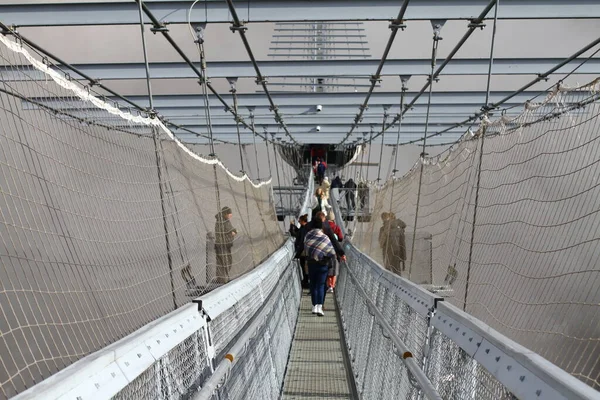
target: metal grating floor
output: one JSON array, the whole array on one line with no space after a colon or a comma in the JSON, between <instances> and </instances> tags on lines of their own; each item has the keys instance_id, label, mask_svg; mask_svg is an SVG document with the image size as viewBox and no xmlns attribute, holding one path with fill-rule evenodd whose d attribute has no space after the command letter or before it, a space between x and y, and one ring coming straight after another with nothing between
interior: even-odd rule
<instances>
[{"instance_id":1,"label":"metal grating floor","mask_svg":"<svg viewBox=\"0 0 600 400\"><path fill-rule=\"evenodd\" d=\"M341 338L342 332L338 322L337 312L332 294L327 294L324 307L325 317L319 317L311 313L312 306L310 296L304 288L300 311L284 383L283 398L287 400L316 399L352 399L348 377L348 372L344 358Z\"/></svg>"}]
</instances>

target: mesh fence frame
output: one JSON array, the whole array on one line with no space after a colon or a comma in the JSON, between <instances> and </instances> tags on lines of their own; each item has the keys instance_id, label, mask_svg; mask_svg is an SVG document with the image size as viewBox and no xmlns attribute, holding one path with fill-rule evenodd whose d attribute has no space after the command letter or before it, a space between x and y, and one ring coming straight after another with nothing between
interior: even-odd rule
<instances>
[{"instance_id":1,"label":"mesh fence frame","mask_svg":"<svg viewBox=\"0 0 600 400\"><path fill-rule=\"evenodd\" d=\"M407 368L391 339L385 335L381 327L370 312L363 296L345 268L341 268L336 291L336 295L340 308L345 339L358 392L364 398L399 399L417 399L420 391L411 378ZM398 330L398 334L415 354L414 359L422 364L422 354L428 327L427 320L422 324L415 324L404 325L393 311L397 307L411 308L400 299L392 294L388 288L381 284L369 266L359 258L357 253L349 251L349 260L346 264L355 276L356 280L364 284L363 289L372 300L381 299L378 304L388 304L382 313L388 323ZM369 294L374 292L382 294L373 296ZM400 326L405 329L400 332Z\"/></svg>"},{"instance_id":2,"label":"mesh fence frame","mask_svg":"<svg viewBox=\"0 0 600 400\"><path fill-rule=\"evenodd\" d=\"M188 393L190 388L207 376L210 372L209 358L207 352L207 345L205 339L205 331L197 331L166 354L116 395L114 399L118 400L137 399L178 399Z\"/></svg>"},{"instance_id":3,"label":"mesh fence frame","mask_svg":"<svg viewBox=\"0 0 600 400\"><path fill-rule=\"evenodd\" d=\"M235 294L236 300L232 306L212 319L210 323L211 329L211 333L214 338L214 347L217 355L222 356L234 339L241 331L263 305L265 300L280 282L282 278L280 274L282 266L287 266L292 262L291 257L291 244L289 243L284 246L287 250L281 259L273 260L277 266L274 270L266 271L260 270L260 276L256 276L255 279L261 279L253 290L245 290L245 294ZM293 294L284 291L283 295L288 297Z\"/></svg>"},{"instance_id":4,"label":"mesh fence frame","mask_svg":"<svg viewBox=\"0 0 600 400\"><path fill-rule=\"evenodd\" d=\"M228 373L225 380L212 396L216 399L257 399L278 398L282 389L289 353L291 346L300 304L301 291L299 274L295 268L294 262L286 270L280 279L281 283L274 288L270 298L265 305L268 309L262 324L246 344L244 352L236 356L238 360Z\"/></svg>"},{"instance_id":5,"label":"mesh fence frame","mask_svg":"<svg viewBox=\"0 0 600 400\"><path fill-rule=\"evenodd\" d=\"M441 332L434 328L432 336L429 366L427 374L433 384L444 399L458 398L463 399L485 399L512 400L518 398L511 393L493 376L475 360L455 343Z\"/></svg>"},{"instance_id":6,"label":"mesh fence frame","mask_svg":"<svg viewBox=\"0 0 600 400\"><path fill-rule=\"evenodd\" d=\"M3 36L0 45L0 59L16 78L0 82L0 174L2 182L0 208L0 239L2 243L0 279L0 356L0 398L11 397L87 355L119 339L225 281L217 276L214 235L215 216L224 205L233 210L233 224L238 231L231 250L232 262L229 279L251 270L282 244L284 239L276 219L269 184L256 185L227 171L217 160L199 156L175 140L171 133L155 119L130 114L126 108L104 102L64 74L46 67L47 62L22 44ZM40 72L46 75L46 81L38 80Z\"/></svg>"},{"instance_id":7,"label":"mesh fence frame","mask_svg":"<svg viewBox=\"0 0 600 400\"><path fill-rule=\"evenodd\" d=\"M372 187L375 197L372 220L365 223L353 222L355 231L353 242L363 251L388 269L418 284L432 285L449 302L466 311L516 342L532 350L596 389L600 388L600 325L598 307L600 303L600 269L598 265L599 186L596 180L600 138L600 99L597 80L578 88L556 87L538 103L527 103L521 115L483 122L479 129L436 158L425 158L403 177L389 180L380 188ZM394 243L380 241L380 232L387 233L382 218L384 212L390 212L405 223L405 270L400 265ZM419 188L420 193L417 227L414 227ZM418 187L422 169L422 184Z\"/></svg>"}]
</instances>

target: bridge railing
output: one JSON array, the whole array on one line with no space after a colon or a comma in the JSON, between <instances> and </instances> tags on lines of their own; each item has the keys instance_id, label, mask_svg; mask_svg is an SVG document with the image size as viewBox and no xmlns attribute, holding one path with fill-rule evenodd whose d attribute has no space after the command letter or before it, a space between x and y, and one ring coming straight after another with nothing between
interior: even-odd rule
<instances>
[{"instance_id":1,"label":"bridge railing","mask_svg":"<svg viewBox=\"0 0 600 400\"><path fill-rule=\"evenodd\" d=\"M413 399L422 398L422 391L426 398L495 399L598 399L598 392L543 358L504 336L480 321L419 286L387 270L347 241L344 245L349 260L341 270L336 296L340 306L345 338L349 348L352 367L360 397L367 399ZM332 202L337 221L343 226L338 205Z\"/></svg>"}]
</instances>

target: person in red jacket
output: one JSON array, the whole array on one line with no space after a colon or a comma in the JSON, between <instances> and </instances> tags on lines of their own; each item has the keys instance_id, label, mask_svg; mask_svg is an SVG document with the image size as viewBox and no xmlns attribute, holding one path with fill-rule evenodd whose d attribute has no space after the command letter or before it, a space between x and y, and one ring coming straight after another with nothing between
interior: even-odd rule
<instances>
[{"instance_id":1,"label":"person in red jacket","mask_svg":"<svg viewBox=\"0 0 600 400\"><path fill-rule=\"evenodd\" d=\"M328 293L333 293L336 284L337 276L339 273L339 264L338 260L335 260L335 267L330 268L326 282L327 290ZM332 230L336 237L339 242L343 241L343 234L341 229L335 222L335 216L332 210L328 214L328 222Z\"/></svg>"}]
</instances>

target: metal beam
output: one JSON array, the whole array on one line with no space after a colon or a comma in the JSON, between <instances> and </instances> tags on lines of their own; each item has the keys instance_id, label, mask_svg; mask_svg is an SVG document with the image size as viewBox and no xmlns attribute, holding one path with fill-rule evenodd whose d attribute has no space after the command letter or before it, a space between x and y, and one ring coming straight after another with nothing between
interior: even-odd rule
<instances>
[{"instance_id":1,"label":"metal beam","mask_svg":"<svg viewBox=\"0 0 600 400\"><path fill-rule=\"evenodd\" d=\"M337 130L343 127L348 128L352 120L352 116L325 117L321 115L295 116L286 115L286 124L291 127L298 128L303 128L309 130L319 125L324 130L335 128ZM465 119L475 114L475 112L470 113L437 115L430 114L429 122L433 126L440 124L447 125L454 125L457 121ZM175 117L160 113L160 115L165 117L173 124L184 126L197 125L202 126L208 124L204 115L197 115L185 117ZM236 125L234 119L230 116L217 117L211 116L212 126L226 127L230 129L235 130ZM420 125L425 125L426 116L422 114L412 114L406 115L403 120L403 126ZM272 116L255 117L255 125L260 127L277 128L278 124L274 120ZM381 126L382 115L373 115L369 116L365 116L360 126L366 127L370 127L370 125ZM120 118L111 116L102 118L94 117L94 121L101 122L107 124L119 124ZM90 115L83 112L70 113L70 115L84 119ZM512 113L507 115L509 117L515 117L519 114L520 110L516 110ZM498 111L497 116L501 115Z\"/></svg>"},{"instance_id":2,"label":"metal beam","mask_svg":"<svg viewBox=\"0 0 600 400\"><path fill-rule=\"evenodd\" d=\"M340 78L370 77L377 67L379 60L338 60L258 61L264 75L270 78L290 78L334 76ZM103 80L145 79L145 68L143 63L108 63L104 64L78 64L73 66L89 76ZM507 58L494 60L494 75L537 75L560 63L564 58ZM396 80L398 75L428 76L432 61L412 59L408 60L392 59L387 60L380 75L385 76L393 76ZM256 74L251 62L247 61L227 61L223 62L207 62L207 69L211 78L237 77L242 78L255 78ZM150 64L151 78L156 79L188 79L197 77L185 62L162 62ZM441 75L487 75L489 60L483 59L454 59L448 65ZM592 58L575 71L575 74L600 74L600 58ZM15 66L0 66L0 77L4 80L13 80L24 79ZM585 60L575 59L559 69L558 73L568 73ZM36 75L33 71L27 74L27 79L43 79L41 72Z\"/></svg>"},{"instance_id":3,"label":"metal beam","mask_svg":"<svg viewBox=\"0 0 600 400\"><path fill-rule=\"evenodd\" d=\"M293 136L298 135L312 134L319 135L333 135L342 137L347 131L349 124L337 125L321 126L321 130L317 131L314 125L303 125L289 126L289 131ZM236 131L235 126L227 126L213 125L213 134L222 139L222 137L216 135L230 134L237 135ZM422 138L425 124L403 124L402 128L404 132L409 132L420 133ZM207 133L206 124L201 125L187 124L182 126L196 132ZM453 123L445 124L429 124L433 127L432 131L444 130L453 126ZM277 132L277 126L275 123L267 126L269 132ZM252 137L252 132L248 129L241 129L240 132ZM366 131L370 130L368 126L357 128L357 132ZM122 124L121 128L125 129L131 125ZM281 135L283 138L283 131L280 130ZM234 141L237 141L237 136L236 137Z\"/></svg>"},{"instance_id":4,"label":"metal beam","mask_svg":"<svg viewBox=\"0 0 600 400\"><path fill-rule=\"evenodd\" d=\"M339 142L344 135L343 134L335 135L329 134L325 135L313 134L299 134L295 137L299 142L307 144L310 143L330 144ZM430 139L430 145L452 142L458 140L464 133L466 129L446 133L442 136ZM198 138L191 135L182 134L176 134L183 142L189 143L208 144L208 139L204 138ZM408 132L401 134L401 142L416 140L423 137L423 131L419 132ZM396 140L396 135L389 135L385 137L384 145L391 146L395 146ZM245 145L252 145L252 135L245 134L241 134L241 143ZM237 140L236 134L220 134L218 138L232 142ZM376 144L378 145L382 142L378 140Z\"/></svg>"},{"instance_id":5,"label":"metal beam","mask_svg":"<svg viewBox=\"0 0 600 400\"><path fill-rule=\"evenodd\" d=\"M240 19L250 22L298 21L391 21L397 13L399 1L395 0L323 0L319 1L303 0L273 1L269 0L236 1ZM55 0L48 4L8 4L0 5L0 17L5 24L21 26L109 25L139 24L136 5L133 1L99 1L92 3L66 3ZM546 0L541 5L539 1L527 0L503 0L498 19L555 19L600 18L600 3L596 0ZM478 15L485 1L479 0L413 0L405 15L405 20L428 20L432 19L461 20L471 19ZM165 22L173 24L187 23L187 12L193 0L146 0L145 2L154 15ZM227 6L223 0L208 0L197 4L192 14L192 22L224 23L232 21Z\"/></svg>"},{"instance_id":6,"label":"metal beam","mask_svg":"<svg viewBox=\"0 0 600 400\"><path fill-rule=\"evenodd\" d=\"M350 126L352 119L348 117L326 118L317 115L301 118L286 116L286 125L294 129L302 129L308 131L314 130L317 126L321 127L323 131L336 131L346 129ZM191 128L191 126L198 126L202 127L208 125L204 116L198 116L183 118L177 118L165 116L170 123ZM438 116L430 116L429 120L430 126L443 125L452 126L459 120L464 119L474 114L470 114ZM231 116L223 118L215 118L214 115L211 119L213 127L220 127L232 130L236 130L236 124L234 120ZM268 117L264 117L255 119L256 126L265 127L276 130L279 125L272 116ZM417 116L412 115L404 117L403 126L420 126L425 124L425 116L421 115ZM93 117L94 121L109 125L120 124L123 120L119 117L110 116L101 118ZM361 126L366 127L373 125L381 126L382 116L369 116L364 118ZM70 115L84 119L90 116L83 113L71 113Z\"/></svg>"},{"instance_id":7,"label":"metal beam","mask_svg":"<svg viewBox=\"0 0 600 400\"><path fill-rule=\"evenodd\" d=\"M274 95L278 105L282 111L284 106L295 107L305 107L314 109L318 104L324 107L332 106L358 106L365 96L361 93L325 92L321 93L307 92L305 93L278 93ZM465 106L469 105L476 106L477 111L485 99L485 92L474 91L472 92L438 92L433 94L432 105L442 105ZM201 95L155 95L154 104L160 113L161 108L182 107L190 107L199 110L203 109L203 100ZM392 105L391 110L398 109L395 104L399 102L399 93L377 92L370 99L370 109L380 113L382 105ZM270 106L265 96L259 92L250 94L239 94L239 104L241 112L244 107L251 106L266 108ZM524 91L511 98L511 104L523 104L528 100L541 93L537 91ZM74 101L65 98L62 107L69 107L70 102L73 107L84 108L88 106L84 102ZM498 101L514 92L499 91L492 94L490 102ZM133 101L144 107L148 106L146 96L127 96ZM49 101L57 108L57 99L34 98L34 100L42 102ZM217 98L211 95L210 100L211 106L223 107L218 104ZM408 101L415 96L415 92L407 92L406 97ZM418 99L416 106L427 104L426 99ZM395 111L390 111L391 115Z\"/></svg>"},{"instance_id":8,"label":"metal beam","mask_svg":"<svg viewBox=\"0 0 600 400\"><path fill-rule=\"evenodd\" d=\"M354 118L356 111L356 107L352 105L333 106L324 107L321 112L317 112L315 106L285 106L280 108L283 113L291 118L346 118L350 120ZM167 118L173 118L197 116L204 117L204 110L196 105L192 106L181 105L160 107L159 114ZM473 115L478 109L472 105L437 104L432 110L432 114L440 116L466 116ZM70 112L77 116L77 110L95 109L94 106L78 103L68 102L60 105L61 110L74 110ZM216 119L233 119L232 115L219 105L213 104L211 108L211 115ZM383 114L383 108L372 107L364 113L365 118L372 117L377 119L379 125ZM255 112L256 118L273 119L267 107L256 107ZM426 108L418 104L405 118L425 115ZM522 110L521 104L508 102L504 106L515 107L512 111L516 113ZM240 107L239 114L247 118L250 113ZM388 111L392 114L398 113L399 109L396 105ZM37 109L30 104L24 104L23 109ZM90 115L89 113L80 112L82 117Z\"/></svg>"}]
</instances>

